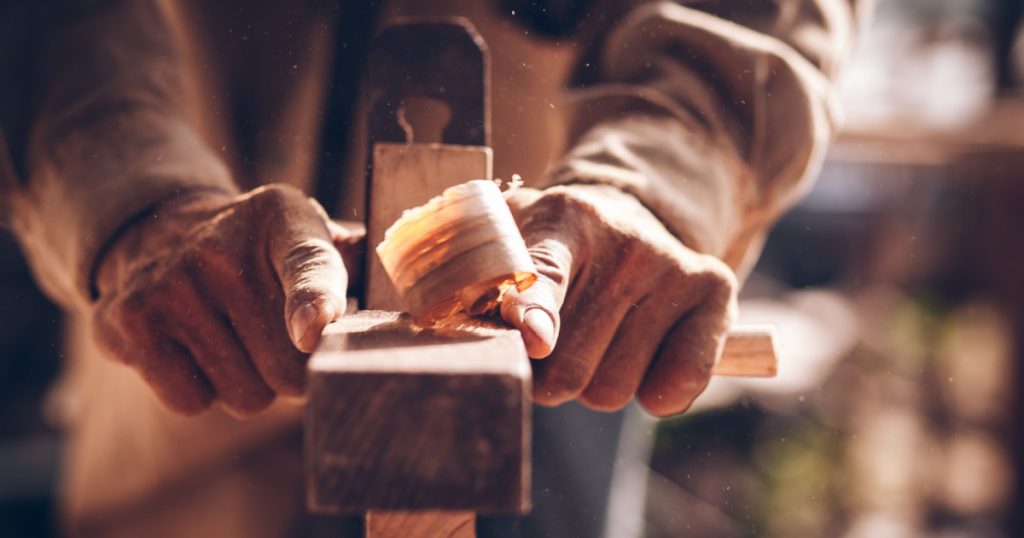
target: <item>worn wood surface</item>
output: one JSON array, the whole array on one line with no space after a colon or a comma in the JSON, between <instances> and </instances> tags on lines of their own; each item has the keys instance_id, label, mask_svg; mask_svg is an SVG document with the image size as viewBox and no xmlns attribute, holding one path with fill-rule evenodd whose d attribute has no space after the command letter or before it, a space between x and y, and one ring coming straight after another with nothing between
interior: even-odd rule
<instances>
[{"instance_id":1,"label":"worn wood surface","mask_svg":"<svg viewBox=\"0 0 1024 538\"><path fill-rule=\"evenodd\" d=\"M426 329L414 325L408 316L390 312L362 311L329 325L309 366L306 440L309 508L317 513L353 513L368 510L473 510L486 513L522 513L529 508L530 368L519 333L513 330L470 320Z\"/></svg>"},{"instance_id":2,"label":"worn wood surface","mask_svg":"<svg viewBox=\"0 0 1024 538\"><path fill-rule=\"evenodd\" d=\"M475 513L468 512L416 511L384 512L372 511L367 514L365 520L366 538L473 538L475 534Z\"/></svg>"},{"instance_id":3,"label":"worn wood surface","mask_svg":"<svg viewBox=\"0 0 1024 538\"><path fill-rule=\"evenodd\" d=\"M373 153L373 170L371 178L367 232L367 244L374 248L383 240L385 232L402 214L404 210L420 206L449 187L474 179L488 179L492 177L492 153L490 148L481 146L459 146L435 144L408 144L380 143L375 145ZM401 302L378 257L367 256L367 278L369 283L366 300L367 308L387 310L401 310Z\"/></svg>"}]
</instances>

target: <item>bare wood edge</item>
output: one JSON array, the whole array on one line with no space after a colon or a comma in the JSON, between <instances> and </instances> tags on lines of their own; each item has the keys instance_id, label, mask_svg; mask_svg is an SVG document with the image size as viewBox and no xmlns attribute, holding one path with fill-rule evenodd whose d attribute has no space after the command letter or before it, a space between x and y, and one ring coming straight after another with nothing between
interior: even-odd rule
<instances>
[{"instance_id":1,"label":"bare wood edge","mask_svg":"<svg viewBox=\"0 0 1024 538\"><path fill-rule=\"evenodd\" d=\"M777 375L778 362L776 326L769 324L736 324L729 329L721 358L711 371L712 375L735 377L773 377ZM396 312L359 310L351 304L347 315L325 329L325 335L368 330L382 323L401 321L411 325L412 321L406 316ZM435 330L466 331L493 337L503 336L516 331L508 327L460 313L434 326ZM312 363L319 364L334 351L322 347L313 354Z\"/></svg>"},{"instance_id":2,"label":"bare wood edge","mask_svg":"<svg viewBox=\"0 0 1024 538\"><path fill-rule=\"evenodd\" d=\"M777 350L776 346L777 332L775 326L768 324L738 324L731 327L728 332L722 355L718 363L712 368L712 375L736 377L774 377L777 373Z\"/></svg>"},{"instance_id":3,"label":"bare wood edge","mask_svg":"<svg viewBox=\"0 0 1024 538\"><path fill-rule=\"evenodd\" d=\"M367 511L365 518L365 537L370 538L475 538L476 513L469 511L447 511L419 510L417 511Z\"/></svg>"}]
</instances>

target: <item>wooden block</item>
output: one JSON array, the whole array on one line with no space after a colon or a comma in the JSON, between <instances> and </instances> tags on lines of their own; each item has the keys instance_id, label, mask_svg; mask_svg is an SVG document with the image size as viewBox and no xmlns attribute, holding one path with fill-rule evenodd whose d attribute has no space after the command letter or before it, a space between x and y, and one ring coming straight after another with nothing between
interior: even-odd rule
<instances>
[{"instance_id":1,"label":"wooden block","mask_svg":"<svg viewBox=\"0 0 1024 538\"><path fill-rule=\"evenodd\" d=\"M492 177L492 152L490 147L429 144L378 143L374 145L372 176L370 184L367 238L371 250L383 240L385 231L399 218L404 210L420 206L449 187L474 179L488 179ZM402 305L390 280L377 256L368 256L367 278L370 285L367 291L367 308L383 310L402 310Z\"/></svg>"},{"instance_id":2,"label":"wooden block","mask_svg":"<svg viewBox=\"0 0 1024 538\"><path fill-rule=\"evenodd\" d=\"M487 513L520 514L529 509L530 393L530 366L518 331L475 322L424 329L415 326L406 316L388 312L363 311L328 325L319 347L310 359L306 415L307 506L316 513L355 513L370 510L466 510Z\"/></svg>"}]
</instances>

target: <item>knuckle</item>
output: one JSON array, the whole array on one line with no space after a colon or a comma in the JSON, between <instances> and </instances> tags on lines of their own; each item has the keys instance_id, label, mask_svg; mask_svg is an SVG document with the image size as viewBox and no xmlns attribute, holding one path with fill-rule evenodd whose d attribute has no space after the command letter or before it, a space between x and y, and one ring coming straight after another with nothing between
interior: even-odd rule
<instances>
[{"instance_id":1,"label":"knuckle","mask_svg":"<svg viewBox=\"0 0 1024 538\"><path fill-rule=\"evenodd\" d=\"M562 223L569 221L578 221L598 215L596 208L577 194L567 188L554 187L543 192L521 215L522 220L521 227L529 230L546 231L550 232L555 231L566 232Z\"/></svg>"},{"instance_id":2,"label":"knuckle","mask_svg":"<svg viewBox=\"0 0 1024 538\"><path fill-rule=\"evenodd\" d=\"M561 368L546 368L536 377L535 398L539 403L556 405L574 399L582 393L587 383L587 378L584 372L579 368ZM558 357L546 359L554 362Z\"/></svg>"},{"instance_id":3,"label":"knuckle","mask_svg":"<svg viewBox=\"0 0 1024 538\"><path fill-rule=\"evenodd\" d=\"M290 192L289 188L281 184L270 184L259 187L252 192L252 199L256 202L269 204L273 204L285 201L290 197Z\"/></svg>"},{"instance_id":4,"label":"knuckle","mask_svg":"<svg viewBox=\"0 0 1024 538\"><path fill-rule=\"evenodd\" d=\"M571 269L569 265L570 256L565 245L555 241L540 241L531 246L528 251L537 268L538 274L557 287L562 288L568 286Z\"/></svg>"},{"instance_id":5,"label":"knuckle","mask_svg":"<svg viewBox=\"0 0 1024 538\"><path fill-rule=\"evenodd\" d=\"M169 271L167 277L161 282L145 290L145 303L139 311L145 323L186 323L193 320L194 309L199 306L203 296L197 292L202 288L197 287L195 279L184 271L180 270Z\"/></svg>"},{"instance_id":6,"label":"knuckle","mask_svg":"<svg viewBox=\"0 0 1024 538\"><path fill-rule=\"evenodd\" d=\"M720 305L723 309L735 300L738 288L737 280L733 272L715 257L702 255L704 262L697 268L681 265L673 266L664 276L665 285L666 289L677 290L697 302L707 305Z\"/></svg>"},{"instance_id":7,"label":"knuckle","mask_svg":"<svg viewBox=\"0 0 1024 538\"><path fill-rule=\"evenodd\" d=\"M665 417L679 414L688 409L696 395L681 394L680 390L672 388L665 384L660 383L653 386L645 386L637 393L637 401L642 407L652 414L659 417Z\"/></svg>"},{"instance_id":8,"label":"knuckle","mask_svg":"<svg viewBox=\"0 0 1024 538\"><path fill-rule=\"evenodd\" d=\"M273 357L275 358L265 357L261 360L264 380L271 389L279 394L287 396L301 396L304 390L305 378L304 357L297 353L287 353L294 356ZM289 342L287 347L292 347Z\"/></svg>"},{"instance_id":9,"label":"knuckle","mask_svg":"<svg viewBox=\"0 0 1024 538\"><path fill-rule=\"evenodd\" d=\"M240 328L236 332L248 353L254 372L270 390L287 396L300 395L305 386L307 355L297 350L288 334L285 321L278 314L265 310L254 313L240 324Z\"/></svg>"},{"instance_id":10,"label":"knuckle","mask_svg":"<svg viewBox=\"0 0 1024 538\"><path fill-rule=\"evenodd\" d=\"M663 264L660 254L655 253L644 241L624 237L610 243L606 246L604 256L599 257L599 264L605 268L603 277L608 284L628 295L635 295L643 293L649 286L652 281L642 276Z\"/></svg>"},{"instance_id":11,"label":"knuckle","mask_svg":"<svg viewBox=\"0 0 1024 538\"><path fill-rule=\"evenodd\" d=\"M593 215L596 211L595 207L570 190L555 188L544 192L531 209L531 219L542 219L548 222L556 222L561 220L578 218L582 215Z\"/></svg>"},{"instance_id":12,"label":"knuckle","mask_svg":"<svg viewBox=\"0 0 1024 538\"><path fill-rule=\"evenodd\" d=\"M646 394L642 393L637 396L638 403L651 414L657 417L666 417L681 413L688 409L689 405L687 403L681 410L678 405L671 405L659 394Z\"/></svg>"},{"instance_id":13,"label":"knuckle","mask_svg":"<svg viewBox=\"0 0 1024 538\"><path fill-rule=\"evenodd\" d=\"M326 291L316 285L299 284L292 287L286 301L286 307L289 312L307 305L312 305L318 311L318 315L322 315L325 305L333 305L330 297L325 296Z\"/></svg>"},{"instance_id":14,"label":"knuckle","mask_svg":"<svg viewBox=\"0 0 1024 538\"><path fill-rule=\"evenodd\" d=\"M237 416L245 418L253 416L264 410L272 404L275 398L274 394L269 391L258 389L252 390L239 390L239 392L231 396L221 396L221 400L223 404L229 411Z\"/></svg>"},{"instance_id":15,"label":"knuckle","mask_svg":"<svg viewBox=\"0 0 1024 538\"><path fill-rule=\"evenodd\" d=\"M646 409L658 416L668 416L681 413L688 409L692 403L707 387L710 376L711 363L708 363L707 368L700 367L695 369L693 365L682 367L673 372L664 372L660 378L652 378L647 380L637 393L637 401Z\"/></svg>"},{"instance_id":16,"label":"knuckle","mask_svg":"<svg viewBox=\"0 0 1024 538\"><path fill-rule=\"evenodd\" d=\"M138 288L124 293L116 304L116 308L119 314L118 320L125 316L131 316L140 312L147 308L155 289L150 287L148 288Z\"/></svg>"},{"instance_id":17,"label":"knuckle","mask_svg":"<svg viewBox=\"0 0 1024 538\"><path fill-rule=\"evenodd\" d=\"M712 282L704 285L705 295L702 304L702 308L708 309L709 314L719 317L722 331L726 330L729 322L736 316L737 304L737 288L730 284L722 284L718 279L712 279Z\"/></svg>"},{"instance_id":18,"label":"knuckle","mask_svg":"<svg viewBox=\"0 0 1024 538\"><path fill-rule=\"evenodd\" d=\"M578 211L589 206L581 197L574 192L568 189L556 187L545 191L536 203L538 207L546 208L555 212L564 213L568 211Z\"/></svg>"},{"instance_id":19,"label":"knuckle","mask_svg":"<svg viewBox=\"0 0 1024 538\"><path fill-rule=\"evenodd\" d=\"M325 240L317 238L308 238L289 248L283 260L283 270L294 279L289 284L293 289L298 290L305 288L319 288L337 282L336 274L344 272L344 266L340 255L332 245Z\"/></svg>"},{"instance_id":20,"label":"knuckle","mask_svg":"<svg viewBox=\"0 0 1024 538\"><path fill-rule=\"evenodd\" d=\"M633 397L633 393L620 387L606 384L590 384L579 398L579 401L588 407L595 410L608 412L617 411L625 407Z\"/></svg>"},{"instance_id":21,"label":"knuckle","mask_svg":"<svg viewBox=\"0 0 1024 538\"><path fill-rule=\"evenodd\" d=\"M708 255L702 255L704 262L704 269L701 273L709 289L730 293L731 295L738 286L737 278L733 270L718 258Z\"/></svg>"},{"instance_id":22,"label":"knuckle","mask_svg":"<svg viewBox=\"0 0 1024 538\"><path fill-rule=\"evenodd\" d=\"M725 285L721 285L717 279L704 279L703 285L701 286L704 292L704 304L708 306L721 310L726 310L735 298L735 292L733 287Z\"/></svg>"},{"instance_id":23,"label":"knuckle","mask_svg":"<svg viewBox=\"0 0 1024 538\"><path fill-rule=\"evenodd\" d=\"M181 253L176 264L170 268L168 272L167 281L177 283L189 279L190 275L200 274L204 270L206 263L204 252L210 241L204 241L200 243L192 246Z\"/></svg>"},{"instance_id":24,"label":"knuckle","mask_svg":"<svg viewBox=\"0 0 1024 538\"><path fill-rule=\"evenodd\" d=\"M156 290L138 289L128 293L118 302L113 307L111 321L127 334L137 338L148 331L154 302L158 302Z\"/></svg>"},{"instance_id":25,"label":"knuckle","mask_svg":"<svg viewBox=\"0 0 1024 538\"><path fill-rule=\"evenodd\" d=\"M268 211L279 211L291 205L298 199L305 199L300 191L291 186L280 184L269 184L253 190L250 195L250 203L257 208Z\"/></svg>"},{"instance_id":26,"label":"knuckle","mask_svg":"<svg viewBox=\"0 0 1024 538\"><path fill-rule=\"evenodd\" d=\"M190 255L189 266L191 273L214 278L217 284L230 284L239 278L240 270L243 266L237 255L226 245L219 241L207 241L198 245L197 249Z\"/></svg>"},{"instance_id":27,"label":"knuckle","mask_svg":"<svg viewBox=\"0 0 1024 538\"><path fill-rule=\"evenodd\" d=\"M164 404L173 412L182 416L191 417L201 414L210 408L212 404L212 399L199 396L185 398L163 399Z\"/></svg>"},{"instance_id":28,"label":"knuckle","mask_svg":"<svg viewBox=\"0 0 1024 538\"><path fill-rule=\"evenodd\" d=\"M267 380L277 393L281 395L294 397L301 396L304 391L304 370L302 370L296 375L280 375L272 379Z\"/></svg>"},{"instance_id":29,"label":"knuckle","mask_svg":"<svg viewBox=\"0 0 1024 538\"><path fill-rule=\"evenodd\" d=\"M300 241L290 247L285 257L285 262L288 267L298 270L307 269L312 265L318 266L327 264L332 265L340 265L340 255L330 242L324 239L312 237Z\"/></svg>"},{"instance_id":30,"label":"knuckle","mask_svg":"<svg viewBox=\"0 0 1024 538\"><path fill-rule=\"evenodd\" d=\"M717 358L716 347L707 348L705 347L695 352L694 363L694 370L690 376L684 380L683 384L686 390L693 391L698 391L702 390L709 380ZM709 335L709 337L717 341L719 338L715 335ZM723 323L722 332L727 327Z\"/></svg>"}]
</instances>

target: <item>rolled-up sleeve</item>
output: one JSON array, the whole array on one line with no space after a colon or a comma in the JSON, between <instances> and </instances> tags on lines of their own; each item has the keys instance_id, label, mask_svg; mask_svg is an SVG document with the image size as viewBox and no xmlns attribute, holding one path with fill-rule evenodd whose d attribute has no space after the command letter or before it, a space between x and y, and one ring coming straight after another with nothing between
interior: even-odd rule
<instances>
[{"instance_id":1,"label":"rolled-up sleeve","mask_svg":"<svg viewBox=\"0 0 1024 538\"><path fill-rule=\"evenodd\" d=\"M41 3L39 23L45 30L45 39L36 46L38 74L31 82L35 105L23 137L25 148L19 177L6 180L5 195L12 225L40 285L51 297L68 307L88 306L92 299L91 277L99 254L121 228L159 203L176 194L197 189L236 190L228 169L195 133L180 49L166 15L155 1L69 1Z\"/></svg>"},{"instance_id":2,"label":"rolled-up sleeve","mask_svg":"<svg viewBox=\"0 0 1024 538\"><path fill-rule=\"evenodd\" d=\"M816 175L840 118L832 83L851 44L857 2L842 0L729 0L713 2L649 2L623 9L623 15L593 42L593 51L585 56L569 94L568 152L545 180L550 184L589 182L612 184L636 196L689 247L719 257L742 273L755 261L769 225L805 192Z\"/></svg>"}]
</instances>

